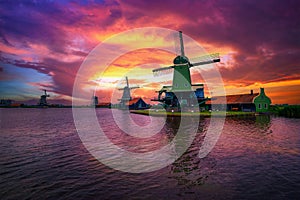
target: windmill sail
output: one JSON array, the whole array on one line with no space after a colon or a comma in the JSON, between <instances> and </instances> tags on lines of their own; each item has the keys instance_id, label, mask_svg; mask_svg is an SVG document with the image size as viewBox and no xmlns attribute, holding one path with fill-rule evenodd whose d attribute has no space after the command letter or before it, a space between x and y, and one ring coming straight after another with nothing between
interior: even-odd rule
<instances>
[{"instance_id":1,"label":"windmill sail","mask_svg":"<svg viewBox=\"0 0 300 200\"><path fill-rule=\"evenodd\" d=\"M128 78L126 75L126 84L129 89L129 85Z\"/></svg>"},{"instance_id":2,"label":"windmill sail","mask_svg":"<svg viewBox=\"0 0 300 200\"><path fill-rule=\"evenodd\" d=\"M217 62L220 62L220 58L218 53L213 53L215 54L209 54L196 58L190 59L195 62L191 63L190 62L190 67L196 66L209 64Z\"/></svg>"},{"instance_id":3,"label":"windmill sail","mask_svg":"<svg viewBox=\"0 0 300 200\"><path fill-rule=\"evenodd\" d=\"M176 55L177 56L181 54L180 45L180 43L178 39L178 33L176 33L178 32L174 33L173 37L174 35L174 48Z\"/></svg>"},{"instance_id":4,"label":"windmill sail","mask_svg":"<svg viewBox=\"0 0 300 200\"><path fill-rule=\"evenodd\" d=\"M182 57L186 56L185 55L183 42L182 31L179 31L180 46L181 54Z\"/></svg>"},{"instance_id":5,"label":"windmill sail","mask_svg":"<svg viewBox=\"0 0 300 200\"><path fill-rule=\"evenodd\" d=\"M218 53L213 53L215 54L209 54L196 58L190 59L194 62L190 63L188 63L188 66L191 67L202 65L210 64L213 63L220 62L220 58ZM159 68L152 70L154 76L164 75L163 74L171 73L174 66L170 66L166 67ZM184 49L183 52L184 54Z\"/></svg>"},{"instance_id":6,"label":"windmill sail","mask_svg":"<svg viewBox=\"0 0 300 200\"><path fill-rule=\"evenodd\" d=\"M170 66L168 67L158 68L151 71L155 72L167 70L169 70L173 68L174 68L174 66Z\"/></svg>"},{"instance_id":7,"label":"windmill sail","mask_svg":"<svg viewBox=\"0 0 300 200\"><path fill-rule=\"evenodd\" d=\"M173 66L171 66L167 67L159 68L152 70L153 74L155 77L169 74L173 72Z\"/></svg>"},{"instance_id":8,"label":"windmill sail","mask_svg":"<svg viewBox=\"0 0 300 200\"><path fill-rule=\"evenodd\" d=\"M172 66L165 67L159 68L152 70L154 76L158 76L166 74L171 73L175 67L177 65L181 66L183 64L187 66L188 68L196 66L209 64L217 62L220 62L220 58L218 53L213 54L209 54L196 58L192 59L194 62L191 63L187 57L185 55L184 45L182 33L183 32L179 31L179 40L177 38L175 41L175 47L176 53L179 55L175 58L174 63L174 65ZM180 60L178 65L178 59ZM179 45L178 42L178 40L179 41ZM180 48L179 46L180 44ZM177 58L177 62L176 60Z\"/></svg>"}]
</instances>

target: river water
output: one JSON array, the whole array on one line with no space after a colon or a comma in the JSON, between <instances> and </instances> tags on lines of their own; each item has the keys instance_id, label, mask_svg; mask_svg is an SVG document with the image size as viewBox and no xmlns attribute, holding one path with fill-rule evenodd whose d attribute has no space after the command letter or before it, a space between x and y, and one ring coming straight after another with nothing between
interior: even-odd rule
<instances>
[{"instance_id":1,"label":"river water","mask_svg":"<svg viewBox=\"0 0 300 200\"><path fill-rule=\"evenodd\" d=\"M294 119L264 116L240 117L232 117L226 119L220 138L214 148L206 157L201 159L198 157L199 147L205 136L210 119L201 117L196 136L188 150L178 159L173 163L161 169L146 173L131 173L119 171L106 166L93 157L86 149L82 143L77 133L72 114L72 109L56 108L49 109L0 109L1 122L0 145L0 199L300 199L300 119ZM164 127L161 132L150 139L134 139L116 128L111 116L111 109L96 109L96 114L105 134L116 144L123 148L137 152L150 151L161 147L169 142L175 137L180 118L168 118ZM131 114L136 124L144 124L149 122L149 117ZM143 148L137 148L140 144Z\"/></svg>"}]
</instances>

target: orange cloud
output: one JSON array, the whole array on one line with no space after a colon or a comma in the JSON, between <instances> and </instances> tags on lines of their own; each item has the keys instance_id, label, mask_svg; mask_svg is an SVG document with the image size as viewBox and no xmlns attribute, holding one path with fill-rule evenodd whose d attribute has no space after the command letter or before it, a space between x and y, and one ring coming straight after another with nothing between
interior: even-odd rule
<instances>
[{"instance_id":1,"label":"orange cloud","mask_svg":"<svg viewBox=\"0 0 300 200\"><path fill-rule=\"evenodd\" d=\"M299 28L297 21L299 14L294 8L299 7L298 3L294 2L283 3L264 1L258 5L254 2L237 2L233 0L224 1L182 1L175 3L168 0L163 2L153 1L118 0L114 1L92 2L85 4L73 2L65 3L46 1L35 5L24 2L21 10L15 1L4 2L1 7L2 24L0 45L1 51L0 57L1 65L10 64L21 68L37 70L41 75L49 75L53 81L53 85L48 86L55 94L71 96L75 75L85 57L99 44L119 33L133 28L148 27L163 27L174 30L181 30L204 47L202 51L193 51L189 41L185 39L186 51L188 58L198 57L205 53L204 49L209 53L220 52L221 62L217 64L223 79L227 93L231 94L244 92L261 87L265 87L268 94L272 99L274 103L284 103L299 104L299 84L300 70L299 45L296 39ZM119 56L113 63L94 63L91 61L89 70L82 75L89 79L80 86L91 94L94 87L101 82L100 89L110 90L119 84L121 79L128 75L133 84L140 84L142 88L133 92L139 95L147 97L153 95L152 90L159 90L162 84L171 84L172 75L168 74L162 77L153 77L151 70L164 65L171 65L174 55L159 50L142 49ZM121 37L107 45L107 51L113 52L131 47L142 46L152 43L159 47L174 45L174 37L158 37L158 33L146 32L144 34ZM202 78L192 71L194 83L203 82ZM11 76L6 71L1 70L3 80L8 80ZM104 67L108 67L103 74L99 73ZM202 70L209 70L209 67L203 66ZM137 39L146 42L135 43ZM290 13L284 16L280 13ZM6 89L12 91L13 87Z\"/></svg>"}]
</instances>

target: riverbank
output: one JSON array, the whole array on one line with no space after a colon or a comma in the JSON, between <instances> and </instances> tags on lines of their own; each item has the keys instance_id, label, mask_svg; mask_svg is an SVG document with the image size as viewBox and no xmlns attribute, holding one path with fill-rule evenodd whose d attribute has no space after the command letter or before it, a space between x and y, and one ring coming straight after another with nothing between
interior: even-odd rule
<instances>
[{"instance_id":1,"label":"riverbank","mask_svg":"<svg viewBox=\"0 0 300 200\"><path fill-rule=\"evenodd\" d=\"M156 110L150 109L148 110L130 110L131 113L144 115L157 116L162 116L177 117L184 116L199 117L197 116L204 117L211 117L212 115L216 117L222 117L227 116L225 117L242 116L254 116L255 114L254 112L250 112L234 111L226 111L228 112L220 111L215 111L211 112L207 111L199 112L166 112L163 110Z\"/></svg>"},{"instance_id":2,"label":"riverbank","mask_svg":"<svg viewBox=\"0 0 300 200\"><path fill-rule=\"evenodd\" d=\"M300 118L300 105L273 105L271 106L270 107L270 113L274 114L275 115L284 117L293 118Z\"/></svg>"},{"instance_id":3,"label":"riverbank","mask_svg":"<svg viewBox=\"0 0 300 200\"><path fill-rule=\"evenodd\" d=\"M300 118L300 105L271 105L269 110L267 114L272 115L290 118ZM176 112L166 112L163 110L157 110L153 109L151 110L131 110L130 112L132 113L144 115L159 116L165 116L167 113L167 116L196 116L209 117L211 116L211 112L207 111L199 112L201 113L193 112L182 112L184 113ZM20 106L0 106L0 108L73 108L75 107L71 105L51 105L47 106L27 105L22 105ZM226 115L227 117L234 116L249 116L257 114L254 112L230 111L224 112L218 111L214 111L213 114L215 116L222 116ZM77 108L89 108L90 106L85 105L82 106L75 106ZM106 107L98 106L95 108L109 108L110 110L110 107Z\"/></svg>"}]
</instances>

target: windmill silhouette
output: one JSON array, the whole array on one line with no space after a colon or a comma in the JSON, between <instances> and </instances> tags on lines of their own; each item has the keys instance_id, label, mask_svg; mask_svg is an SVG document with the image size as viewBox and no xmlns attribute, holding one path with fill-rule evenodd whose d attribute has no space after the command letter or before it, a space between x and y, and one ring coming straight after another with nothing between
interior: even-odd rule
<instances>
[{"instance_id":1,"label":"windmill silhouette","mask_svg":"<svg viewBox=\"0 0 300 200\"><path fill-rule=\"evenodd\" d=\"M121 106L125 106L127 102L130 102L128 101L132 100L131 93L130 91L133 89L135 89L139 88L139 86L129 87L129 83L127 75L125 78L126 80L126 86L124 88L120 88L119 90L123 90L123 94L121 99L120 100L120 104Z\"/></svg>"},{"instance_id":2,"label":"windmill silhouette","mask_svg":"<svg viewBox=\"0 0 300 200\"><path fill-rule=\"evenodd\" d=\"M50 95L48 95L46 90L44 90L44 95L42 95L41 94L40 99L38 103L39 106L48 106L47 99L47 97L50 97Z\"/></svg>"},{"instance_id":3,"label":"windmill silhouette","mask_svg":"<svg viewBox=\"0 0 300 200\"><path fill-rule=\"evenodd\" d=\"M199 105L199 101L203 101L204 97L203 84L191 84L190 68L197 66L209 64L217 62L220 62L219 54L211 54L203 56L198 58L198 62L192 63L191 64L189 60L184 51L184 45L183 40L182 33L183 32L179 31L180 53L173 61L173 65L168 67L159 68L152 70L155 75L166 70L170 70L173 69L173 75L172 86L164 86L158 93L158 98L152 101L159 101L163 103L165 107L178 107L180 110L180 105L185 105L187 106L195 104L195 102L191 102L191 95L196 95ZM192 91L192 86L197 87L196 91ZM165 93L165 98L161 98L163 93Z\"/></svg>"}]
</instances>

